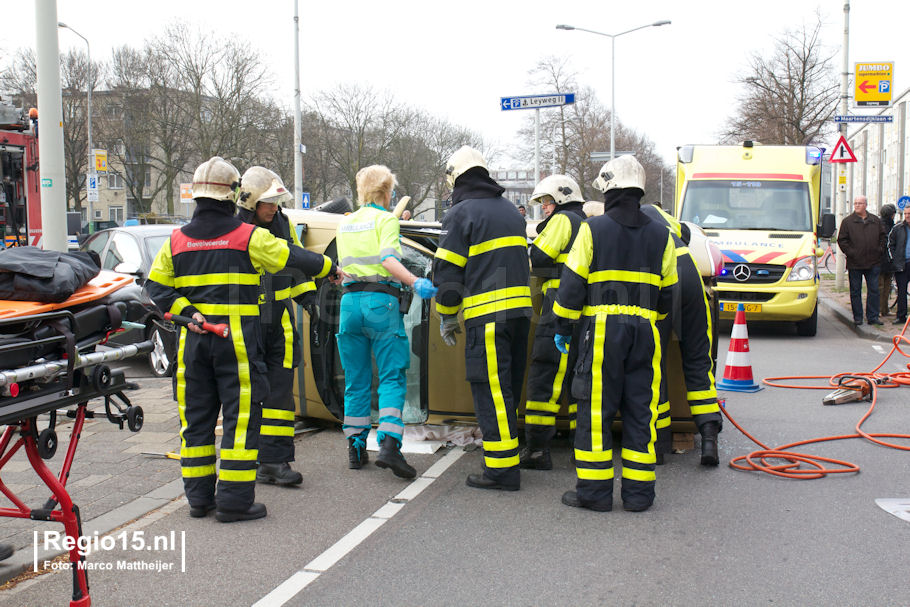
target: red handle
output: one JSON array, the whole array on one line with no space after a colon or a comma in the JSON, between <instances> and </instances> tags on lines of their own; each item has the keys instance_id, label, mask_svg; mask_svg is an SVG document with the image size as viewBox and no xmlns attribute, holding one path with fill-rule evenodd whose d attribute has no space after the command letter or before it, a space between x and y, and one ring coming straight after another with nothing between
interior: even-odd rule
<instances>
[{"instance_id":1,"label":"red handle","mask_svg":"<svg viewBox=\"0 0 910 607\"><path fill-rule=\"evenodd\" d=\"M204 322L200 325L203 330L208 331L223 338L227 338L230 333L229 326L223 323L215 324L207 322ZM198 322L192 318L173 314L168 312L164 314L164 318L182 326L187 326L191 324L199 326Z\"/></svg>"}]
</instances>

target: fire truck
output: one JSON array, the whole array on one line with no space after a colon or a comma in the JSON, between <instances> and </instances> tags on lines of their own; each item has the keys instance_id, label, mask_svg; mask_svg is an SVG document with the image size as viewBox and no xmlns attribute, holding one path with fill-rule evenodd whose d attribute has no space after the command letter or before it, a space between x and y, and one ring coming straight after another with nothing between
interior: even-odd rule
<instances>
[{"instance_id":1,"label":"fire truck","mask_svg":"<svg viewBox=\"0 0 910 607\"><path fill-rule=\"evenodd\" d=\"M33 107L27 114L5 101L0 101L0 233L3 237L2 246L41 246L42 235L41 212L41 187L38 158L38 131L37 111Z\"/></svg>"}]
</instances>

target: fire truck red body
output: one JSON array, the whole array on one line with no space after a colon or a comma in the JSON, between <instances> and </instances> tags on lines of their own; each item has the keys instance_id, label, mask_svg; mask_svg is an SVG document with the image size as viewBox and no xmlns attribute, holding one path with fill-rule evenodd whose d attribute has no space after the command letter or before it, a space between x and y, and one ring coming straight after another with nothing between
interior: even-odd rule
<instances>
[{"instance_id":1,"label":"fire truck red body","mask_svg":"<svg viewBox=\"0 0 910 607\"><path fill-rule=\"evenodd\" d=\"M42 246L41 201L41 187L38 158L37 116L34 111L31 118L24 116L20 110L4 103L0 103L0 230L4 246Z\"/></svg>"}]
</instances>

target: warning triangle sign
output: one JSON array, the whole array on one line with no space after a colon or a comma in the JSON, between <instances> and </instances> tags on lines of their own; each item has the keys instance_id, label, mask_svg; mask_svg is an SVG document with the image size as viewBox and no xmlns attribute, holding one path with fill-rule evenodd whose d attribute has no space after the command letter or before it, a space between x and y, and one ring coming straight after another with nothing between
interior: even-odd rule
<instances>
[{"instance_id":1,"label":"warning triangle sign","mask_svg":"<svg viewBox=\"0 0 910 607\"><path fill-rule=\"evenodd\" d=\"M831 152L829 163L844 163L857 162L856 157L846 141L845 137L842 134Z\"/></svg>"}]
</instances>

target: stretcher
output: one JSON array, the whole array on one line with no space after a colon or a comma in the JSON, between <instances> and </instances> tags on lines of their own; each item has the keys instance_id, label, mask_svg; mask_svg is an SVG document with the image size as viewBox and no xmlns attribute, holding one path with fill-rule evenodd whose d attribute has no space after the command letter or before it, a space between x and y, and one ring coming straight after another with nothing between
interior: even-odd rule
<instances>
[{"instance_id":1,"label":"stretcher","mask_svg":"<svg viewBox=\"0 0 910 607\"><path fill-rule=\"evenodd\" d=\"M129 401L124 392L139 387L125 379L123 371L108 366L112 362L125 359L153 349L150 341L98 350L113 333L126 328L139 328L140 306L134 305L140 291L132 277L111 272L103 272L61 304L0 300L0 424L6 425L0 437L0 470L21 447L35 472L50 490L51 497L40 508L31 508L15 495L0 478L0 490L15 507L0 508L0 516L62 523L68 536L77 541L82 534L80 512L65 488L85 419L96 417L96 412L88 408L89 401L104 398L103 415L111 422L135 432L142 428L143 410ZM73 578L72 607L88 607L91 603L83 555L75 540L69 553ZM60 412L74 420L68 447L59 474L55 475L44 462L56 454L58 442L55 426ZM48 415L47 426L39 430L38 417Z\"/></svg>"}]
</instances>

